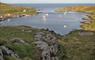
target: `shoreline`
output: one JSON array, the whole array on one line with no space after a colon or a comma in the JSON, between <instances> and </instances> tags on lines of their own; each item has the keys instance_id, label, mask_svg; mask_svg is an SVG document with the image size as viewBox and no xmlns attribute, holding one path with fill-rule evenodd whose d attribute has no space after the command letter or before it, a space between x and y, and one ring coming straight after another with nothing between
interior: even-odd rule
<instances>
[{"instance_id":1,"label":"shoreline","mask_svg":"<svg viewBox=\"0 0 95 60\"><path fill-rule=\"evenodd\" d=\"M14 18L18 18L23 17L32 16L34 15L26 14L8 14L4 16L2 14L0 17L0 21L3 21Z\"/></svg>"},{"instance_id":2,"label":"shoreline","mask_svg":"<svg viewBox=\"0 0 95 60\"><path fill-rule=\"evenodd\" d=\"M18 6L20 7L16 6L13 6L9 4L7 4L0 2L0 21L2 21L13 18L17 18L27 16L32 16L37 14L37 12L36 8L28 7L22 7Z\"/></svg>"}]
</instances>

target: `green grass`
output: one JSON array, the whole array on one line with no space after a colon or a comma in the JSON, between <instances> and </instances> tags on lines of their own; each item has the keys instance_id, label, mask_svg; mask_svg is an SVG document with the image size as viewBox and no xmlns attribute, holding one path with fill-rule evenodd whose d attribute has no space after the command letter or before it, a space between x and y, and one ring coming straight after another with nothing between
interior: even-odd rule
<instances>
[{"instance_id":1,"label":"green grass","mask_svg":"<svg viewBox=\"0 0 95 60\"><path fill-rule=\"evenodd\" d=\"M22 30L26 30L28 29L23 29L17 28L16 30L14 26L14 28L8 27L1 27L0 30L0 39L6 39L4 40L9 39L12 37L16 37L23 38L26 40L33 40L33 36L32 38L34 32L25 32ZM32 30L31 29L31 31L32 31ZM6 32L6 33L5 34L5 32Z\"/></svg>"},{"instance_id":2,"label":"green grass","mask_svg":"<svg viewBox=\"0 0 95 60\"><path fill-rule=\"evenodd\" d=\"M23 58L28 57L32 59L32 60L36 60L39 59L40 56L39 51L35 46L34 44L24 45L26 44L12 44L12 42L10 46L10 44L8 45L7 46L14 50L16 54L17 53L20 57L21 59L25 59ZM39 55L38 56L38 54L39 54ZM37 57L38 57L38 58L37 59Z\"/></svg>"},{"instance_id":3,"label":"green grass","mask_svg":"<svg viewBox=\"0 0 95 60\"><path fill-rule=\"evenodd\" d=\"M86 23L82 24L82 26L81 26L83 30L95 31L95 14L91 14L90 13L89 18L90 16L89 21L92 21L88 24L84 24Z\"/></svg>"},{"instance_id":4,"label":"green grass","mask_svg":"<svg viewBox=\"0 0 95 60\"><path fill-rule=\"evenodd\" d=\"M21 60L30 60L28 59L33 60L40 60L41 52L38 48L36 48L35 44L33 42L35 41L34 38L35 33L39 32L43 32L47 34L51 32L48 32L48 31L41 29L37 29L25 26L10 27L6 26L7 27L0 27L0 44L2 44L10 48L16 52L14 53L17 53L20 57ZM28 43L28 45L26 44L20 44L12 43L12 39L14 38L20 38L26 42L27 43ZM63 52L64 54L63 45L61 46L60 42L59 45L59 50L58 55L60 60L62 60L64 56L64 55ZM5 56L5 58L6 60L10 60L14 59L15 60L15 58L13 57ZM27 32L30 31L32 32Z\"/></svg>"},{"instance_id":5,"label":"green grass","mask_svg":"<svg viewBox=\"0 0 95 60\"><path fill-rule=\"evenodd\" d=\"M63 47L64 49L64 53L65 51L64 56L65 54L64 60L95 60L95 32L86 31L82 31L78 30L80 31L74 31L70 33L64 37L58 42L62 44L61 45L65 46ZM81 35L81 33L84 34L86 33L86 35ZM93 33L93 35L89 35L92 33Z\"/></svg>"},{"instance_id":6,"label":"green grass","mask_svg":"<svg viewBox=\"0 0 95 60\"><path fill-rule=\"evenodd\" d=\"M35 47L35 44L33 44L34 40L34 37L35 33L40 32L40 31L46 33L50 33L45 31L45 30L40 29L36 29L25 26L10 27L6 26L8 27L0 27L0 44L2 44L10 48L16 52L14 53L17 53L20 57L20 59L21 60L40 60L41 52L38 48ZM63 37L61 36L60 38L58 34L58 45L59 43L58 51L57 56L58 54L59 60L94 60L95 58L95 32L89 31L79 30L75 30L77 31L74 31L70 33ZM22 39L27 43L29 44L20 44L12 43L12 40L10 40L14 38L20 38ZM5 59L7 60L11 60L16 58L14 58L9 56L5 56ZM81 35L81 33L85 33L88 35ZM30 31L32 32L27 32ZM17 60L19 60L19 59L16 59ZM25 31L22 31L23 30ZM56 36L57 38L57 35Z\"/></svg>"},{"instance_id":7,"label":"green grass","mask_svg":"<svg viewBox=\"0 0 95 60\"><path fill-rule=\"evenodd\" d=\"M80 12L91 13L95 13L95 6L69 6L67 7L62 8L64 7L61 8L58 8L54 11L62 13L70 11L76 12Z\"/></svg>"},{"instance_id":8,"label":"green grass","mask_svg":"<svg viewBox=\"0 0 95 60\"><path fill-rule=\"evenodd\" d=\"M8 4L0 3L0 15L11 14L26 14L33 15L37 14L36 9L35 8L25 7L19 7L13 6ZM26 10L26 12L23 12L23 10Z\"/></svg>"},{"instance_id":9,"label":"green grass","mask_svg":"<svg viewBox=\"0 0 95 60\"><path fill-rule=\"evenodd\" d=\"M8 47L9 47L15 51L15 53L17 53L20 57L22 60L27 59L25 58L29 59L27 58L34 60L39 60L40 54L39 49L35 47L35 44L33 44L34 38L34 34L39 31L41 31L37 29L33 29L29 27L23 26L19 26L17 27L0 27L0 44L2 44ZM14 38L20 38L26 42L27 43L28 43L28 45L26 44L15 44L10 41ZM12 57L8 57L5 59L10 59L8 60L14 59ZM32 32L27 32L30 31ZM22 31L23 30L25 31Z\"/></svg>"}]
</instances>

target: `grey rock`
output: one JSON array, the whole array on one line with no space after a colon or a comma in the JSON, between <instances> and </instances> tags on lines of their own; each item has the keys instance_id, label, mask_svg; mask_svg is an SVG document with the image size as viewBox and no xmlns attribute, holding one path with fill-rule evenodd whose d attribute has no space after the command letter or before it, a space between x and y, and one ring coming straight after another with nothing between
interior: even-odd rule
<instances>
[{"instance_id":1,"label":"grey rock","mask_svg":"<svg viewBox=\"0 0 95 60\"><path fill-rule=\"evenodd\" d=\"M40 60L58 60L58 56L57 55L58 49L57 38L53 35L51 33L47 33L47 34L42 32L38 32L37 34L36 32L35 39L36 42L33 42L37 45L35 46L38 47L42 50L42 55L41 53L42 57L41 55L42 59Z\"/></svg>"},{"instance_id":2,"label":"grey rock","mask_svg":"<svg viewBox=\"0 0 95 60\"><path fill-rule=\"evenodd\" d=\"M15 52L4 46L0 46L0 47L2 51L3 55L15 57L19 57L18 56Z\"/></svg>"},{"instance_id":3,"label":"grey rock","mask_svg":"<svg viewBox=\"0 0 95 60\"><path fill-rule=\"evenodd\" d=\"M14 38L10 40L12 41L10 42L20 44L24 44L28 45L28 43L26 43L23 39L19 38Z\"/></svg>"},{"instance_id":4,"label":"grey rock","mask_svg":"<svg viewBox=\"0 0 95 60\"><path fill-rule=\"evenodd\" d=\"M1 47L0 45L0 60L4 60L4 56L8 56L13 57L19 59L19 57L14 51L7 47L2 45Z\"/></svg>"},{"instance_id":5,"label":"grey rock","mask_svg":"<svg viewBox=\"0 0 95 60\"><path fill-rule=\"evenodd\" d=\"M5 60L3 58L3 54L1 48L0 50L0 60Z\"/></svg>"}]
</instances>

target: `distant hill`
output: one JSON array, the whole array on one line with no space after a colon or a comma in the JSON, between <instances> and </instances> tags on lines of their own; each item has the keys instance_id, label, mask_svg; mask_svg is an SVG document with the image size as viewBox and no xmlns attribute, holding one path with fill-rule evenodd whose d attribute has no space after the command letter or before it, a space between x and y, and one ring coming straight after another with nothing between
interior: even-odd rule
<instances>
[{"instance_id":1,"label":"distant hill","mask_svg":"<svg viewBox=\"0 0 95 60\"><path fill-rule=\"evenodd\" d=\"M95 12L95 6L70 6L68 7L63 8L59 8L55 11L60 12L71 11L84 12Z\"/></svg>"},{"instance_id":2,"label":"distant hill","mask_svg":"<svg viewBox=\"0 0 95 60\"><path fill-rule=\"evenodd\" d=\"M24 7L12 6L11 4L7 4L3 3L0 2L0 14L8 14L6 13L14 14L35 14L36 13L36 9L34 8L28 7ZM22 12L25 10L26 10L26 12Z\"/></svg>"}]
</instances>

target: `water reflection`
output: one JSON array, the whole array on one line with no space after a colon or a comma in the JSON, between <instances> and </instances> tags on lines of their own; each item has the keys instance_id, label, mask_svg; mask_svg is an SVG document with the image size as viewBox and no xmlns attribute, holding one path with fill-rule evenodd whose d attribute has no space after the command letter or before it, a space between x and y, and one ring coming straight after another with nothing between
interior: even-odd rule
<instances>
[{"instance_id":1,"label":"water reflection","mask_svg":"<svg viewBox=\"0 0 95 60\"><path fill-rule=\"evenodd\" d=\"M48 14L44 14L42 17L44 23L46 23L47 22Z\"/></svg>"},{"instance_id":2,"label":"water reflection","mask_svg":"<svg viewBox=\"0 0 95 60\"><path fill-rule=\"evenodd\" d=\"M43 21L45 24L47 20L46 16L42 16Z\"/></svg>"},{"instance_id":3,"label":"water reflection","mask_svg":"<svg viewBox=\"0 0 95 60\"><path fill-rule=\"evenodd\" d=\"M60 15L57 16L61 18L64 16L60 14Z\"/></svg>"},{"instance_id":4,"label":"water reflection","mask_svg":"<svg viewBox=\"0 0 95 60\"><path fill-rule=\"evenodd\" d=\"M11 19L6 20L9 22L10 22Z\"/></svg>"}]
</instances>

